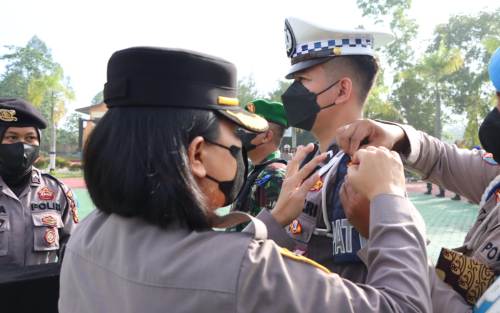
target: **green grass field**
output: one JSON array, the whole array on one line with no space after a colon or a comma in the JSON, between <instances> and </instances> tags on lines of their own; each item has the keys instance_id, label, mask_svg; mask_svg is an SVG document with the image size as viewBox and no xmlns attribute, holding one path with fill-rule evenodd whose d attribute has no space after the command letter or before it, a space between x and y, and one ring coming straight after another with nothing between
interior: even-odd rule
<instances>
[{"instance_id":1,"label":"green grass field","mask_svg":"<svg viewBox=\"0 0 500 313\"><path fill-rule=\"evenodd\" d=\"M426 223L428 237L431 242L428 247L428 252L431 258L436 262L440 251L441 247L454 248L462 245L465 235L477 216L478 206L461 201L453 201L448 198L437 198L433 196L414 193L409 196L422 215ZM79 205L79 212L81 220L95 208L86 189L77 187L74 191L77 197ZM222 208L218 211L223 214L228 212L228 208Z\"/></svg>"},{"instance_id":2,"label":"green grass field","mask_svg":"<svg viewBox=\"0 0 500 313\"><path fill-rule=\"evenodd\" d=\"M71 189L73 190L76 196L78 203L79 211L79 215L80 219L82 219L88 215L94 208L94 205L87 191L87 189L83 188L75 188Z\"/></svg>"}]
</instances>

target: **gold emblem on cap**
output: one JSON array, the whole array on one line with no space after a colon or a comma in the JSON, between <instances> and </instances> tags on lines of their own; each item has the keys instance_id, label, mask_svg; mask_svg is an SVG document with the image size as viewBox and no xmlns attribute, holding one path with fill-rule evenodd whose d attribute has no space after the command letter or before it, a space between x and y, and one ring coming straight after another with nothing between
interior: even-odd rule
<instances>
[{"instance_id":1,"label":"gold emblem on cap","mask_svg":"<svg viewBox=\"0 0 500 313\"><path fill-rule=\"evenodd\" d=\"M334 55L338 56L342 54L342 50L341 47L337 47L333 48L333 51Z\"/></svg>"},{"instance_id":2,"label":"gold emblem on cap","mask_svg":"<svg viewBox=\"0 0 500 313\"><path fill-rule=\"evenodd\" d=\"M11 122L19 120L17 118L16 116L15 118L16 112L15 110L1 109L0 110L0 120L7 122Z\"/></svg>"},{"instance_id":3,"label":"gold emblem on cap","mask_svg":"<svg viewBox=\"0 0 500 313\"><path fill-rule=\"evenodd\" d=\"M252 131L258 132L262 132L268 130L268 123L265 119L260 116L244 111L235 111L225 110L224 112L234 118L240 122L242 126Z\"/></svg>"},{"instance_id":4,"label":"gold emblem on cap","mask_svg":"<svg viewBox=\"0 0 500 313\"><path fill-rule=\"evenodd\" d=\"M255 107L254 103L250 102L246 105L247 112L248 111L252 113L255 113Z\"/></svg>"},{"instance_id":5,"label":"gold emblem on cap","mask_svg":"<svg viewBox=\"0 0 500 313\"><path fill-rule=\"evenodd\" d=\"M238 106L239 104L239 100L236 98L226 97L222 96L218 96L218 97L217 101L219 105L234 106Z\"/></svg>"}]
</instances>

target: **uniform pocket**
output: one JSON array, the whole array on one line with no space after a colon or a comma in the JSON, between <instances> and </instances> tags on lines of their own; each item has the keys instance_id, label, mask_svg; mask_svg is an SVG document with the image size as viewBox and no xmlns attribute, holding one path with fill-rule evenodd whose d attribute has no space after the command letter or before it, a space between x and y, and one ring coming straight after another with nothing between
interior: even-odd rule
<instances>
[{"instance_id":1,"label":"uniform pocket","mask_svg":"<svg viewBox=\"0 0 500 313\"><path fill-rule=\"evenodd\" d=\"M33 228L34 236L34 251L51 251L59 249L59 235L58 228L63 228L63 223L60 214L56 212L37 212L32 214L34 229Z\"/></svg>"},{"instance_id":2,"label":"uniform pocket","mask_svg":"<svg viewBox=\"0 0 500 313\"><path fill-rule=\"evenodd\" d=\"M3 214L1 215L0 216L0 256L4 256L8 254L8 242L10 230L10 226L9 219L8 215L4 214Z\"/></svg>"}]
</instances>

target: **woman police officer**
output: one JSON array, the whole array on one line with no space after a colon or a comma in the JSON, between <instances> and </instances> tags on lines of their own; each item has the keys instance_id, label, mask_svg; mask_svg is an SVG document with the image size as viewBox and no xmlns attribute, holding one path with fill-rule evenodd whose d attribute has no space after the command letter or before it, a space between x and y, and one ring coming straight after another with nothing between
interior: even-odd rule
<instances>
[{"instance_id":1,"label":"woman police officer","mask_svg":"<svg viewBox=\"0 0 500 313\"><path fill-rule=\"evenodd\" d=\"M61 275L60 312L196 312L200 311L243 312L430 312L424 233L415 221L415 209L404 196L404 178L401 161L388 150L371 147L359 151L352 159L359 164L350 168L348 176L355 188L371 200L371 226L366 257L369 272L367 285L357 286L309 260L283 249L265 238L266 230L258 220L252 224L253 232L232 233L212 231L212 227L228 225L230 220L248 216L236 212L220 219L214 210L233 201L243 183L246 167L240 139L236 135L236 126L257 132L263 132L267 126L264 120L239 108L236 96L236 71L231 62L189 51L139 47L116 52L109 61L104 96L109 109L89 138L84 155L84 173L89 192L98 209L82 222L68 244ZM308 176L325 155L319 155L300 170L300 164L313 145L300 148L289 165L280 196L272 213L277 222L289 220L301 211L305 195L318 179L319 175Z\"/></svg>"}]
</instances>

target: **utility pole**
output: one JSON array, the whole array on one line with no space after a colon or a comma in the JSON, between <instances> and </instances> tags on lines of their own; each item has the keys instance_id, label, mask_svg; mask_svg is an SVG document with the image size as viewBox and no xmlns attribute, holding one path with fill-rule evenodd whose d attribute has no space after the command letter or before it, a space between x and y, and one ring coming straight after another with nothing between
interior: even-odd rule
<instances>
[{"instance_id":1,"label":"utility pole","mask_svg":"<svg viewBox=\"0 0 500 313\"><path fill-rule=\"evenodd\" d=\"M51 172L55 171L56 165L56 127L54 119L54 110L55 106L54 99L54 93L52 90L51 97L51 128L52 126L51 133L51 141L49 155L49 172Z\"/></svg>"}]
</instances>

